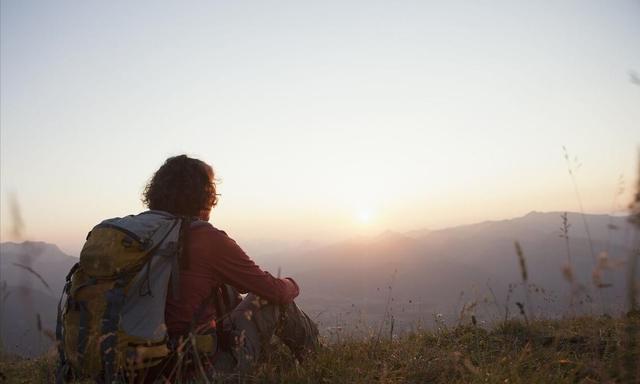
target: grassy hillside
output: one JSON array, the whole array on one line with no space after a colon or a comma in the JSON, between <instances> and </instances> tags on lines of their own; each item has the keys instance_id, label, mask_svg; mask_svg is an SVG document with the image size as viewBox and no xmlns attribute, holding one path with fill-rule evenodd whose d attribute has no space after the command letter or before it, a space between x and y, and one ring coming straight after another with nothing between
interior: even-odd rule
<instances>
[{"instance_id":1,"label":"grassy hillside","mask_svg":"<svg viewBox=\"0 0 640 384\"><path fill-rule=\"evenodd\" d=\"M587 317L569 320L539 320L528 325L518 321L503 323L490 330L470 325L451 328L443 327L433 331L421 331L391 340L387 337L373 337L368 340L346 340L324 347L313 357L300 364L294 363L283 347L274 344L274 350L258 368L247 382L268 383L447 383L575 383L640 382L640 356L638 342L640 335L640 316L621 319ZM7 383L51 382L54 360L42 358L35 360L4 360L0 365L0 369Z\"/></svg>"}]
</instances>

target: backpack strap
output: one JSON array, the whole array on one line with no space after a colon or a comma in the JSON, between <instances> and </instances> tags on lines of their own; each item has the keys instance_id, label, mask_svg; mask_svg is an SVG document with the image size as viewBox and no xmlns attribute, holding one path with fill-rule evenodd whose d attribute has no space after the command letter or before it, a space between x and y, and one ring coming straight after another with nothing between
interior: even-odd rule
<instances>
[{"instance_id":1,"label":"backpack strap","mask_svg":"<svg viewBox=\"0 0 640 384\"><path fill-rule=\"evenodd\" d=\"M222 349L229 349L230 345L227 337L225 337L224 321L227 316L227 312L232 310L230 303L229 291L226 284L222 284L219 290L214 290L213 301L216 312L216 333L217 339ZM222 303L219 301L222 297Z\"/></svg>"},{"instance_id":2,"label":"backpack strap","mask_svg":"<svg viewBox=\"0 0 640 384\"><path fill-rule=\"evenodd\" d=\"M180 296L179 288L180 286L180 270L189 269L189 258L187 254L187 249L186 245L188 242L190 229L200 227L200 226L211 225L207 222L190 216L183 216L179 218L180 224L180 232L177 244L173 244L178 248L174 249L167 249L167 251L175 255L172 261L172 269L170 282L173 300L179 300Z\"/></svg>"},{"instance_id":3,"label":"backpack strap","mask_svg":"<svg viewBox=\"0 0 640 384\"><path fill-rule=\"evenodd\" d=\"M64 297L68 297L70 292L71 283L71 279L76 270L80 267L78 262L73 265L73 266L68 273L65 279L65 284L58 303L57 308L56 330L55 332L56 340L58 344L58 351L59 359L58 366L56 370L56 384L61 384L65 382L69 374L69 368L64 351L63 326L63 322L62 305Z\"/></svg>"},{"instance_id":4,"label":"backpack strap","mask_svg":"<svg viewBox=\"0 0 640 384\"><path fill-rule=\"evenodd\" d=\"M114 367L115 361L117 338L117 333L120 319L120 315L125 299L124 287L126 281L121 277L116 282L113 288L106 292L107 307L102 320L102 328L101 333L104 338L100 345L103 363L104 377L104 383L110 383L113 381L115 373Z\"/></svg>"},{"instance_id":5,"label":"backpack strap","mask_svg":"<svg viewBox=\"0 0 640 384\"><path fill-rule=\"evenodd\" d=\"M79 317L78 340L78 347L77 352L78 352L80 364L81 364L84 358L84 354L86 349L88 337L89 317L89 313L86 301L73 300L73 302L79 309Z\"/></svg>"},{"instance_id":6,"label":"backpack strap","mask_svg":"<svg viewBox=\"0 0 640 384\"><path fill-rule=\"evenodd\" d=\"M172 258L171 274L170 281L171 291L173 299L179 300L180 296L180 270L188 268L188 258L185 249L186 249L185 245L188 241L188 235L191 224L194 220L192 217L184 216L178 219L180 227L179 228L179 234L177 243L173 243L167 244L165 250L169 253Z\"/></svg>"}]
</instances>

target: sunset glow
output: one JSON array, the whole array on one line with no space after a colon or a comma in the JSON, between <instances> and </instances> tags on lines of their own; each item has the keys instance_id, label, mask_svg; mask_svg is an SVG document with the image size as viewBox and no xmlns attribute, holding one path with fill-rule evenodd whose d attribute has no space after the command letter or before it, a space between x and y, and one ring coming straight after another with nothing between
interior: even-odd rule
<instances>
[{"instance_id":1,"label":"sunset glow","mask_svg":"<svg viewBox=\"0 0 640 384\"><path fill-rule=\"evenodd\" d=\"M139 198L146 182L167 156L186 153L211 163L219 180L220 201L210 221L248 246L250 252L265 252L264 241L293 245L307 240L329 243L368 231L433 229L485 220L519 216L531 211L575 211L580 209L561 146L583 164L575 176L586 212L622 211L630 198L640 129L639 87L629 80L629 72L640 71L638 2L624 2L607 5L599 1L478 3L474 2L330 2L256 3L249 6L225 2L206 2L188 8L177 2L160 5L149 1L131 3L3 1L1 14L0 223L2 241L32 239L56 243L69 253L77 254L88 230L102 219L144 211ZM16 236L10 198L15 194L24 226ZM613 208L611 202L622 173L626 187Z\"/></svg>"},{"instance_id":2,"label":"sunset glow","mask_svg":"<svg viewBox=\"0 0 640 384\"><path fill-rule=\"evenodd\" d=\"M357 220L362 224L368 224L371 222L372 218L372 211L369 209L364 208L364 209L359 210L357 213Z\"/></svg>"}]
</instances>

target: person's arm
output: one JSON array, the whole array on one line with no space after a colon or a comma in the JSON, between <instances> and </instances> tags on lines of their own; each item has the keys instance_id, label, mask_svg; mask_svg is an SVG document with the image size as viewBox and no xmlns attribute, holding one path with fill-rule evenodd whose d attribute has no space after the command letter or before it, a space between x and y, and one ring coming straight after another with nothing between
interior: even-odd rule
<instances>
[{"instance_id":1,"label":"person's arm","mask_svg":"<svg viewBox=\"0 0 640 384\"><path fill-rule=\"evenodd\" d=\"M236 242L221 231L211 228L212 232L209 238L211 245L212 268L217 275L221 282L232 285L242 293L251 292L271 302L278 304L286 304L292 302L299 293L299 288L296 282L291 278L277 278L260 268L239 246Z\"/></svg>"}]
</instances>

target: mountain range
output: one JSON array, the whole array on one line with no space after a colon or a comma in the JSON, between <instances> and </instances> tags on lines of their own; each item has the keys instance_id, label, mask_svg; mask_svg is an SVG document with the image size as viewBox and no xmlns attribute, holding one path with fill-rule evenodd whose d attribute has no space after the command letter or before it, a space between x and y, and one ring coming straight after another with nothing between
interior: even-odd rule
<instances>
[{"instance_id":1,"label":"mountain range","mask_svg":"<svg viewBox=\"0 0 640 384\"><path fill-rule=\"evenodd\" d=\"M567 213L568 239L562 237L562 212L543 213L533 211L525 216L507 220L491 221L439 230L402 233L388 231L371 238L360 238L299 254L277 254L259 259L269 270L282 270L283 275L293 275L302 287L301 304L313 313L322 314L316 319L328 325L340 324L346 326L362 319L370 323L393 317L397 327L409 328L417 322L430 323L435 313L450 321L461 321L463 307L474 306L476 318L491 321L503 318L506 312L518 311L515 302L524 302L528 295L529 309L534 315L559 316L572 312L579 313L619 313L624 310L627 288L627 269L624 265L630 254L634 237L638 241L637 230L628 223L626 217ZM515 242L520 244L527 271L527 290L523 289L522 275ZM570 271L566 267L570 256L572 267ZM602 288L594 287L594 276L599 284ZM573 283L566 278L570 272ZM569 308L573 296L573 307Z\"/></svg>"}]
</instances>

